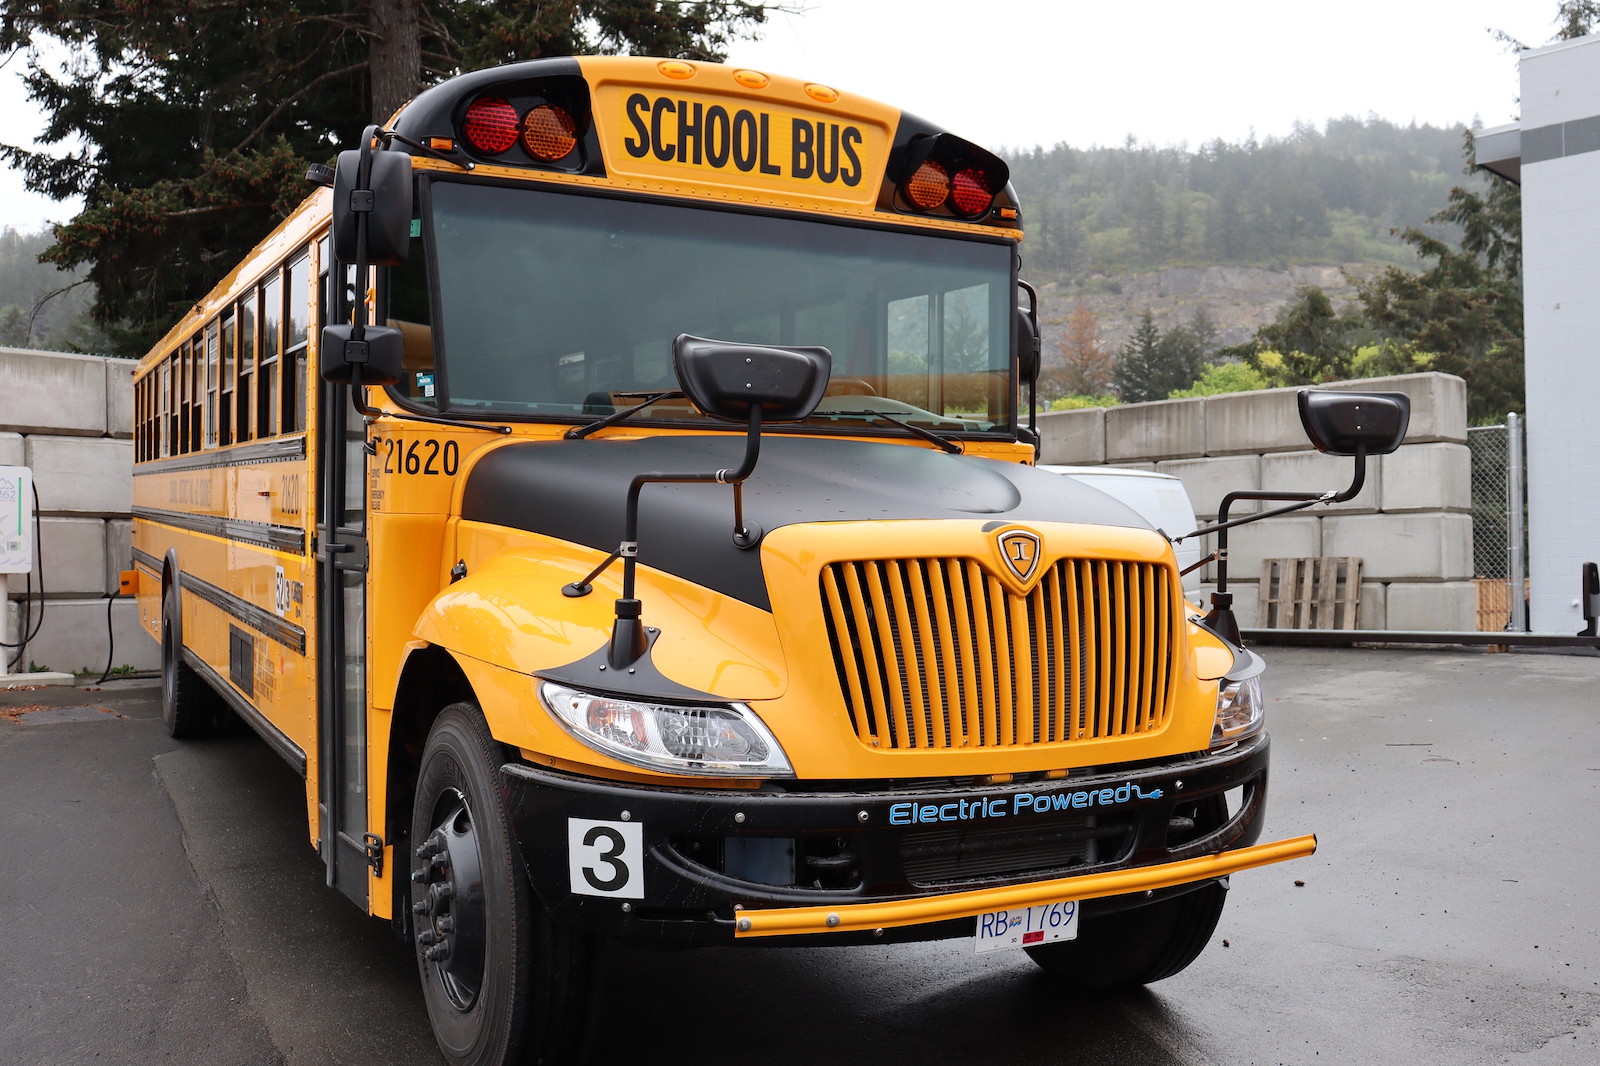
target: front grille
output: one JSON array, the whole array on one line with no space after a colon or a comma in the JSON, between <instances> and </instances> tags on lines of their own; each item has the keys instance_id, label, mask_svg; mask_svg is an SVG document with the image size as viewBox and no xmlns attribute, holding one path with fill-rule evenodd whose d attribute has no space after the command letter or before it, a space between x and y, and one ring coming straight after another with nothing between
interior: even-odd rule
<instances>
[{"instance_id":1,"label":"front grille","mask_svg":"<svg viewBox=\"0 0 1600 1066\"><path fill-rule=\"evenodd\" d=\"M1091 559L1057 561L1026 597L1017 594L971 559L879 560L828 564L821 574L822 604L835 664L853 728L863 743L886 750L964 750L1072 743L1146 733L1164 726L1169 714L1173 680L1170 665L1178 618L1170 568L1157 564Z\"/></svg>"}]
</instances>

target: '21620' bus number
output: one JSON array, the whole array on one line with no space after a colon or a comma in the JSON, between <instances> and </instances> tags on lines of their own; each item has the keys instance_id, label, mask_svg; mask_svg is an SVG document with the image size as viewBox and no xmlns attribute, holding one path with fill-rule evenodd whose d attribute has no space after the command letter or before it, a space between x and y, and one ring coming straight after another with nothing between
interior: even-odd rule
<instances>
[{"instance_id":1,"label":"'21620' bus number","mask_svg":"<svg viewBox=\"0 0 1600 1066\"><path fill-rule=\"evenodd\" d=\"M382 471L387 474L455 476L459 467L459 444L453 439L440 440L433 438L404 440L388 437L382 440L383 450Z\"/></svg>"}]
</instances>

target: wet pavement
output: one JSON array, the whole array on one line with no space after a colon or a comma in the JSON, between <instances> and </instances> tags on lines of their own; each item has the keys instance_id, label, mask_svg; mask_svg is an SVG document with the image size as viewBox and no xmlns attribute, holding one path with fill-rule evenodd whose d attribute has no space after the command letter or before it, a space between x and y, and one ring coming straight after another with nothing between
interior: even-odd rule
<instances>
[{"instance_id":1,"label":"wet pavement","mask_svg":"<svg viewBox=\"0 0 1600 1066\"><path fill-rule=\"evenodd\" d=\"M1316 856L1237 875L1213 944L1186 972L1134 994L1085 998L1053 984L1020 954L973 954L967 942L863 948L758 948L609 956L596 1063L688 1060L711 1064L839 1062L1217 1066L1285 1063L1588 1066L1600 1061L1600 854L1591 827L1600 792L1600 656L1463 651L1266 648L1274 760L1266 839L1318 833ZM253 736L181 744L166 738L151 680L101 686L0 692L0 796L4 796L7 916L0 923L0 1061L27 1064L131 1063L281 1064L437 1064L408 950L326 886L308 835L301 780Z\"/></svg>"}]
</instances>

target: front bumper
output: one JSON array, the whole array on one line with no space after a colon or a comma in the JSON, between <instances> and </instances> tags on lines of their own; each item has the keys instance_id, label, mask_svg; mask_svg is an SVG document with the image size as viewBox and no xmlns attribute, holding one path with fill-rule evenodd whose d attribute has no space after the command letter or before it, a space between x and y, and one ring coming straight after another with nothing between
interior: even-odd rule
<instances>
[{"instance_id":1,"label":"front bumper","mask_svg":"<svg viewBox=\"0 0 1600 1066\"><path fill-rule=\"evenodd\" d=\"M922 787L829 788L782 781L758 791L684 789L605 781L514 763L502 768L512 818L531 883L554 919L633 942L690 945L727 943L747 937L818 938L824 942L916 940L971 934L971 915L1063 899L1096 900L1084 913L1119 909L1187 891L1232 872L1311 853L1311 837L1256 847L1266 795L1268 740L1263 734L1222 753L1001 785L919 783Z\"/></svg>"}]
</instances>

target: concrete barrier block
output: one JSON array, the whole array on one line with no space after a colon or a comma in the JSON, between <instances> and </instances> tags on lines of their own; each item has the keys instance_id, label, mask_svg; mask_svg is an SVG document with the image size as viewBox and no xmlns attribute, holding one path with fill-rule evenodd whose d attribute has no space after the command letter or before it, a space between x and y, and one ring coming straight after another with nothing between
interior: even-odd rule
<instances>
[{"instance_id":1,"label":"concrete barrier block","mask_svg":"<svg viewBox=\"0 0 1600 1066\"><path fill-rule=\"evenodd\" d=\"M132 441L127 439L66 437L35 435L26 439L27 465L31 467L42 513L110 516L129 514L132 504L131 472Z\"/></svg>"},{"instance_id":2,"label":"concrete barrier block","mask_svg":"<svg viewBox=\"0 0 1600 1066\"><path fill-rule=\"evenodd\" d=\"M38 634L28 645L16 671L24 671L30 662L59 671L93 670L96 677L105 669L109 657L113 668L126 665L142 670L159 668L159 646L138 624L137 603L129 597L110 602L110 629L108 638L108 603L104 597L98 599L73 599L47 602ZM12 633L19 623L13 612Z\"/></svg>"},{"instance_id":3,"label":"concrete barrier block","mask_svg":"<svg viewBox=\"0 0 1600 1066\"><path fill-rule=\"evenodd\" d=\"M105 363L107 400L106 431L109 436L131 438L133 431L133 372L137 364L131 360L107 359Z\"/></svg>"},{"instance_id":4,"label":"concrete barrier block","mask_svg":"<svg viewBox=\"0 0 1600 1066\"><path fill-rule=\"evenodd\" d=\"M1040 435L1039 462L1062 465L1096 465L1106 462L1105 423L1105 408L1086 408L1077 410L1044 413L1039 416L1037 422Z\"/></svg>"},{"instance_id":5,"label":"concrete barrier block","mask_svg":"<svg viewBox=\"0 0 1600 1066\"><path fill-rule=\"evenodd\" d=\"M1472 576L1472 523L1470 514L1377 514L1373 515L1331 516L1323 521L1323 554L1334 556L1360 556L1363 560L1363 578L1379 581L1465 581Z\"/></svg>"},{"instance_id":6,"label":"concrete barrier block","mask_svg":"<svg viewBox=\"0 0 1600 1066\"><path fill-rule=\"evenodd\" d=\"M1411 413L1406 442L1413 443L1444 440L1464 444L1467 438L1466 389L1464 380L1453 375L1431 372L1335 383L1324 387L1344 391L1373 392L1404 392L1411 398Z\"/></svg>"},{"instance_id":7,"label":"concrete barrier block","mask_svg":"<svg viewBox=\"0 0 1600 1066\"><path fill-rule=\"evenodd\" d=\"M1360 601L1357 612L1357 628L1363 630L1379 630L1387 628L1387 586L1380 582L1363 581L1360 590Z\"/></svg>"},{"instance_id":8,"label":"concrete barrier block","mask_svg":"<svg viewBox=\"0 0 1600 1066\"><path fill-rule=\"evenodd\" d=\"M1354 460L1348 457L1331 456L1315 451L1300 451L1268 454L1261 457L1261 481L1263 490L1306 491L1342 491L1351 484L1354 474ZM1361 492L1354 499L1341 503L1317 504L1307 510L1306 515L1372 512L1379 510L1384 466L1388 456L1368 458L1364 484Z\"/></svg>"},{"instance_id":9,"label":"concrete barrier block","mask_svg":"<svg viewBox=\"0 0 1600 1066\"><path fill-rule=\"evenodd\" d=\"M1105 409L1106 455L1108 462L1119 462L1200 456L1206 454L1205 398L1133 404Z\"/></svg>"},{"instance_id":10,"label":"concrete barrier block","mask_svg":"<svg viewBox=\"0 0 1600 1066\"><path fill-rule=\"evenodd\" d=\"M1173 460L1156 463L1156 471L1181 478L1198 517L1209 519L1216 517L1222 498L1230 492L1260 488L1260 460L1257 455ZM1255 512L1260 506L1254 501L1237 501L1230 510L1230 518Z\"/></svg>"},{"instance_id":11,"label":"concrete barrier block","mask_svg":"<svg viewBox=\"0 0 1600 1066\"><path fill-rule=\"evenodd\" d=\"M26 456L24 439L19 433L0 432L0 466L26 466Z\"/></svg>"},{"instance_id":12,"label":"concrete barrier block","mask_svg":"<svg viewBox=\"0 0 1600 1066\"><path fill-rule=\"evenodd\" d=\"M1307 439L1299 420L1296 396L1298 391L1294 387L1208 397L1205 411L1207 455L1220 455L1302 449L1307 446Z\"/></svg>"},{"instance_id":13,"label":"concrete barrier block","mask_svg":"<svg viewBox=\"0 0 1600 1066\"><path fill-rule=\"evenodd\" d=\"M0 350L0 425L24 433L103 435L106 429L107 405L105 357L6 348Z\"/></svg>"},{"instance_id":14,"label":"concrete barrier block","mask_svg":"<svg viewBox=\"0 0 1600 1066\"><path fill-rule=\"evenodd\" d=\"M1316 557L1323 554L1319 519L1297 516L1282 516L1228 530L1230 587L1237 580L1259 581L1263 560L1270 558ZM1203 553L1208 553L1216 548L1216 533L1204 538ZM1215 581L1217 565L1213 562L1205 567L1204 580Z\"/></svg>"},{"instance_id":15,"label":"concrete barrier block","mask_svg":"<svg viewBox=\"0 0 1600 1066\"><path fill-rule=\"evenodd\" d=\"M1476 590L1470 581L1456 582L1395 582L1388 586L1387 629L1399 631L1476 631Z\"/></svg>"},{"instance_id":16,"label":"concrete barrier block","mask_svg":"<svg viewBox=\"0 0 1600 1066\"><path fill-rule=\"evenodd\" d=\"M106 594L106 523L98 518L41 517L39 521L39 542L35 547L33 573L5 575L11 592L20 596L27 588L30 575L32 591L37 594L42 586L48 595L96 596Z\"/></svg>"},{"instance_id":17,"label":"concrete barrier block","mask_svg":"<svg viewBox=\"0 0 1600 1066\"><path fill-rule=\"evenodd\" d=\"M1469 446L1448 442L1433 442L1407 445L1381 459L1383 471L1381 506L1384 512L1427 511L1471 511L1471 452Z\"/></svg>"}]
</instances>

